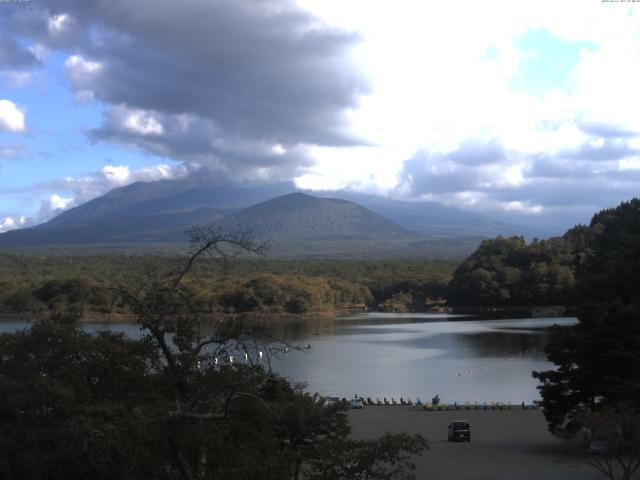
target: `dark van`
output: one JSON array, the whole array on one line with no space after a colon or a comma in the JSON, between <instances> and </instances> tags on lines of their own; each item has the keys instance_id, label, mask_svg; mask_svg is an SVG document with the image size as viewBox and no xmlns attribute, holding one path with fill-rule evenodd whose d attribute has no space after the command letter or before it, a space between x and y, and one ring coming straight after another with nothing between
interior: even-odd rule
<instances>
[{"instance_id":1,"label":"dark van","mask_svg":"<svg viewBox=\"0 0 640 480\"><path fill-rule=\"evenodd\" d=\"M448 426L448 441L470 441L470 427L469 423L463 420L455 420L457 421L450 422Z\"/></svg>"}]
</instances>

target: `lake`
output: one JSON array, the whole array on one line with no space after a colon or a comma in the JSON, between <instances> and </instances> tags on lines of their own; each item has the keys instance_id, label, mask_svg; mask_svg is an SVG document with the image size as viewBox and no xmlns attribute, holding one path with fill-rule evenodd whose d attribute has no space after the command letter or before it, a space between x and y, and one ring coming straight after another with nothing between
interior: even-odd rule
<instances>
[{"instance_id":1,"label":"lake","mask_svg":"<svg viewBox=\"0 0 640 480\"><path fill-rule=\"evenodd\" d=\"M272 360L273 369L295 382L307 381L308 391L349 398L356 394L365 397L409 398L427 400L438 393L443 402L494 402L529 403L540 398L531 371L552 369L553 365L546 361L544 348L548 340L547 328L555 324L567 326L577 323L575 318L529 318L490 320L443 314L402 314L363 313L330 319L287 322L279 326L277 334L295 344L312 347L305 352L293 351ZM82 326L90 332L106 328L122 331L133 337L140 335L136 324L118 324L108 325L95 323ZM27 322L1 322L0 331L11 331L29 326Z\"/></svg>"}]
</instances>

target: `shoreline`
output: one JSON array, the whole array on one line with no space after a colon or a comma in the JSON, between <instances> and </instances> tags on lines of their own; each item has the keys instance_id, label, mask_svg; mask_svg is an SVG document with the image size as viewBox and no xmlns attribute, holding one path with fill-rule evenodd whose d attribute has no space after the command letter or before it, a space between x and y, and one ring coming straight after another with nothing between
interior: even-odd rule
<instances>
[{"instance_id":1,"label":"shoreline","mask_svg":"<svg viewBox=\"0 0 640 480\"><path fill-rule=\"evenodd\" d=\"M348 310L326 310L310 312L303 314L298 314L277 312L256 312L236 313L232 314L228 313L206 313L201 316L204 321L211 322L240 319L254 321L290 321L313 320L331 319L343 315L362 312L359 310ZM88 312L79 319L79 324L96 323L107 323L111 324L130 323L135 323L138 317L134 314L130 313L121 313L117 312L111 313ZM0 322L9 322L13 321L26 322L32 322L46 319L49 315L31 313L25 314L20 314L0 312Z\"/></svg>"},{"instance_id":2,"label":"shoreline","mask_svg":"<svg viewBox=\"0 0 640 480\"><path fill-rule=\"evenodd\" d=\"M461 315L478 317L482 319L525 318L557 318L576 315L575 307L550 305L548 306L522 307L454 307L446 312L430 309L422 311L398 312L388 312L380 310L364 309L360 306L316 310L301 314L282 312L273 312L255 311L239 313L208 312L202 315L202 320L210 322L232 320L240 318L251 321L276 321L280 322L334 319L341 316L362 313L382 313L406 315L417 314L430 314L447 313L453 315ZM131 313L117 312L106 313L94 311L90 311L82 315L78 323L107 323L111 324L132 323L136 322L137 316ZM31 322L45 319L50 313L19 313L0 312L0 322L20 321Z\"/></svg>"}]
</instances>

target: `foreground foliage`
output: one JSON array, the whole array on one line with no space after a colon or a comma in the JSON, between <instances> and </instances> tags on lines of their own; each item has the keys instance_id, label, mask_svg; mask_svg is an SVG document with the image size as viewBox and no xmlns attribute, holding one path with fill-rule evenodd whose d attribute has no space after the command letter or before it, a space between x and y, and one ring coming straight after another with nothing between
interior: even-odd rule
<instances>
[{"instance_id":1,"label":"foreground foliage","mask_svg":"<svg viewBox=\"0 0 640 480\"><path fill-rule=\"evenodd\" d=\"M552 334L551 341L547 348L548 358L557 366L557 370L533 373L541 382L540 390L545 415L552 431L586 412L600 410L606 407L617 407L640 411L640 309L637 305L617 303L607 305L593 304L584 305L579 316L579 323L571 328L556 327Z\"/></svg>"},{"instance_id":2,"label":"foreground foliage","mask_svg":"<svg viewBox=\"0 0 640 480\"><path fill-rule=\"evenodd\" d=\"M0 477L10 479L174 479L189 480L209 478L252 479L312 478L317 479L414 479L411 457L427 447L422 436L387 435L377 440L351 441L344 405L324 406L323 399L291 384L268 369L268 354L261 362L260 352L276 355L279 349L296 348L279 342L262 326L229 321L207 326L201 319L202 300L182 285L196 260L225 243L252 252L260 249L245 236L225 236L216 231L203 229L193 232L193 251L182 267L135 290L129 287L110 287L102 290L134 312L142 331L139 341L106 331L92 335L77 329L69 315L34 324L30 330L0 336L0 473ZM232 358L246 358L245 362L232 362Z\"/></svg>"}]
</instances>

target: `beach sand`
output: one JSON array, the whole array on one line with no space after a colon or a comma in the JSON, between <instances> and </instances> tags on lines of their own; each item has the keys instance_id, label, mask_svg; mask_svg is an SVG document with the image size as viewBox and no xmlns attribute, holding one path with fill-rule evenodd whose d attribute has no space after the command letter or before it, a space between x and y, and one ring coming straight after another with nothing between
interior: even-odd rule
<instances>
[{"instance_id":1,"label":"beach sand","mask_svg":"<svg viewBox=\"0 0 640 480\"><path fill-rule=\"evenodd\" d=\"M428 439L430 448L415 459L418 479L445 480L592 480L604 478L578 457L563 453L562 443L549 433L542 412L538 410L483 410L427 411L406 406L366 406L361 410L349 410L349 419L352 426L352 437L356 439L376 437L386 432L395 433L406 432L412 434L419 433ZM471 442L447 442L447 425L451 421L460 419L468 421L471 427Z\"/></svg>"}]
</instances>

